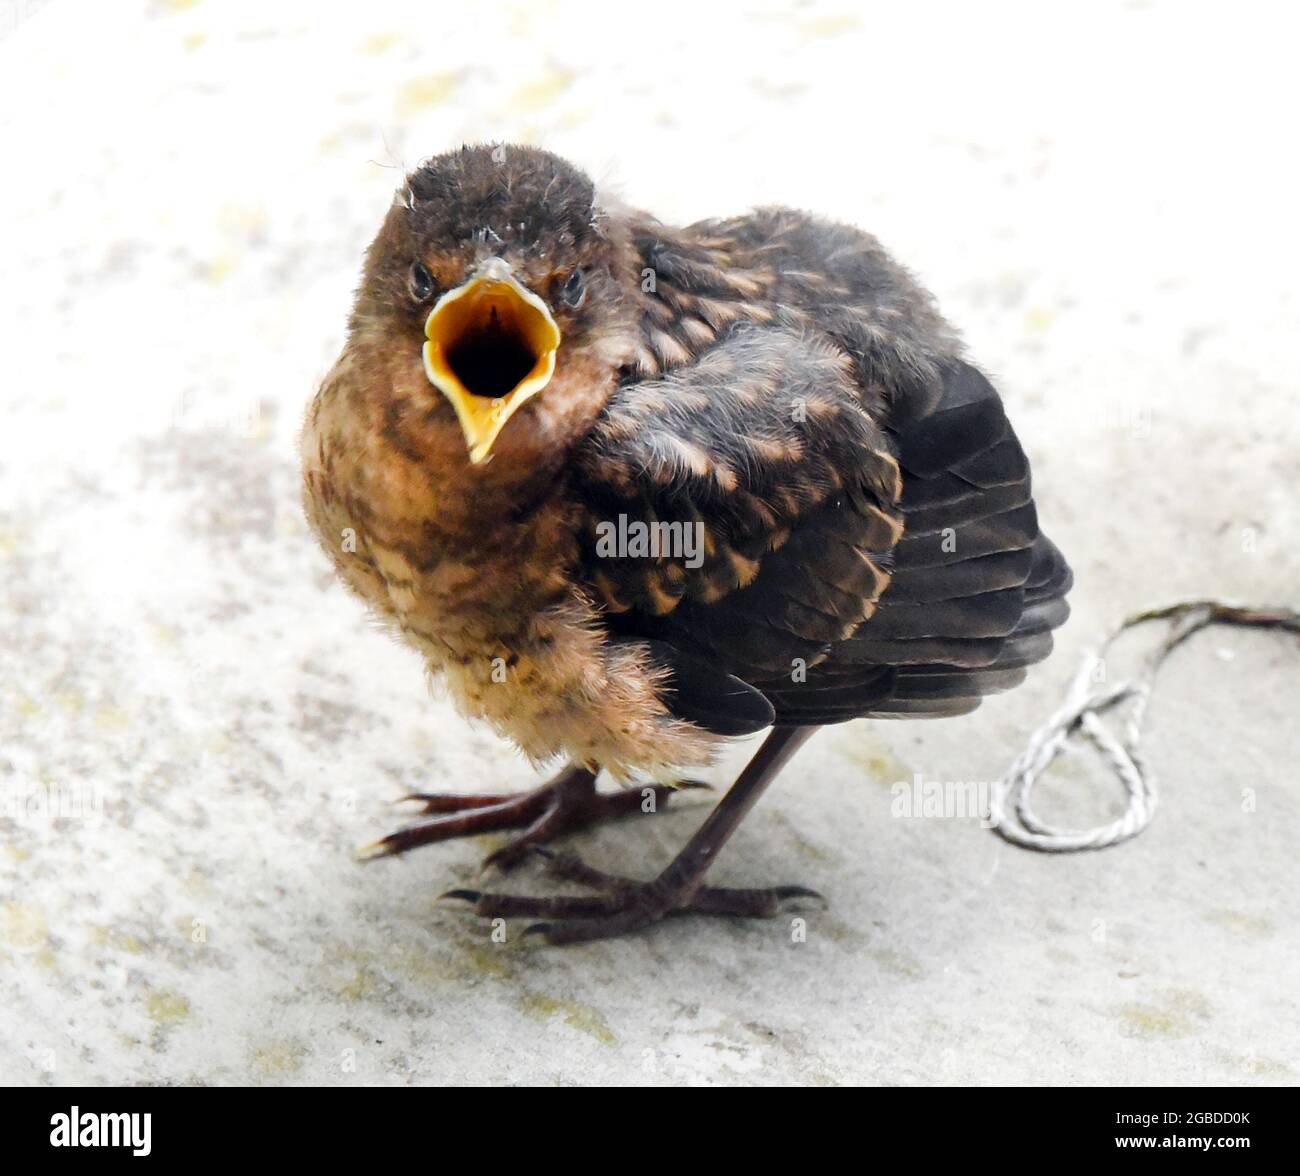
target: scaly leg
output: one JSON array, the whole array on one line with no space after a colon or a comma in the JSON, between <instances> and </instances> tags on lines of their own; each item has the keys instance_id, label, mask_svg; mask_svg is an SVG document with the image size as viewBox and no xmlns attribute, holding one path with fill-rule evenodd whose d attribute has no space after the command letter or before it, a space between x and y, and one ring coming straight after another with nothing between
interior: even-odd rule
<instances>
[{"instance_id":1,"label":"scaly leg","mask_svg":"<svg viewBox=\"0 0 1300 1176\"><path fill-rule=\"evenodd\" d=\"M742 890L704 887L703 879L720 849L748 813L766 787L815 728L807 727L778 727L773 730L739 778L680 853L658 877L646 883L597 872L573 857L548 855L552 873L601 892L592 897L535 897L454 889L442 898L469 903L476 914L486 917L534 916L548 921L527 928L555 945L615 937L647 926L669 915L690 913L768 918L781 912L791 900L821 899L817 892L794 886Z\"/></svg>"}]
</instances>

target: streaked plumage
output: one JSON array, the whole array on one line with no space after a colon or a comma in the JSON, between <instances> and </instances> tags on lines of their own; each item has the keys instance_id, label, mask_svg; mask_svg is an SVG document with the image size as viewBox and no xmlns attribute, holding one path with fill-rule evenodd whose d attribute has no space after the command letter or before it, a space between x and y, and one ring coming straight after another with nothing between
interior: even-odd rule
<instances>
[{"instance_id":1,"label":"streaked plumage","mask_svg":"<svg viewBox=\"0 0 1300 1176\"><path fill-rule=\"evenodd\" d=\"M418 649L467 714L486 719L538 761L560 753L588 769L661 774L705 761L720 737L764 729L821 725L858 717L934 717L968 712L988 693L1015 685L1051 648L1051 631L1065 619L1069 568L1038 526L1027 461L996 394L918 284L865 232L780 208L676 230L620 205L602 205L582 173L543 151L470 148L434 159L413 174L370 252L346 349L310 411L303 441L307 510L343 578ZM562 337L549 384L509 410L485 462L470 463L453 408L419 364L421 327L452 357L464 339L438 336L436 302L412 296L411 266L423 266L437 292L480 296L468 279L498 257L524 296L545 300ZM703 528L702 559L679 552L635 559L602 550L601 525L616 520ZM464 817L442 817L389 850L463 831ZM593 921L550 929L561 940L626 929ZM465 364L446 375L472 415L483 407L462 392L477 378ZM489 340L519 343L491 309Z\"/></svg>"}]
</instances>

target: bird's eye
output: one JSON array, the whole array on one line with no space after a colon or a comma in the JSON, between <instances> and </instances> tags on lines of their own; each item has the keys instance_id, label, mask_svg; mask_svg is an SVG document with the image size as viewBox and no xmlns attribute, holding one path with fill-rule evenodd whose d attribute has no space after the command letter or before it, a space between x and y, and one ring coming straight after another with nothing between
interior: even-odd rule
<instances>
[{"instance_id":1,"label":"bird's eye","mask_svg":"<svg viewBox=\"0 0 1300 1176\"><path fill-rule=\"evenodd\" d=\"M569 274L560 291L560 298L570 307L576 309L581 305L584 299L586 290L586 275L581 269L576 269Z\"/></svg>"},{"instance_id":2,"label":"bird's eye","mask_svg":"<svg viewBox=\"0 0 1300 1176\"><path fill-rule=\"evenodd\" d=\"M432 295L434 288L434 281L426 266L418 261L412 265L409 277L409 287L411 295L416 302L424 302Z\"/></svg>"}]
</instances>

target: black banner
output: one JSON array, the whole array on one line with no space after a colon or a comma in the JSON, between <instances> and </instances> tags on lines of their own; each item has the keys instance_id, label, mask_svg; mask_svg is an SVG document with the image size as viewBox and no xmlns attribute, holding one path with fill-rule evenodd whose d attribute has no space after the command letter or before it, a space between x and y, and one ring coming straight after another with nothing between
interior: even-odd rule
<instances>
[{"instance_id":1,"label":"black banner","mask_svg":"<svg viewBox=\"0 0 1300 1176\"><path fill-rule=\"evenodd\" d=\"M542 1140L558 1160L581 1153L587 1161L617 1162L620 1144L643 1158L646 1143L668 1156L686 1140L673 1125L672 1095L656 1089L613 1091L614 1105L595 1090L567 1090L563 1109L535 1091L502 1091L485 1100L481 1091L368 1089L167 1088L10 1089L3 1096L6 1165L70 1161L93 1167L106 1161L161 1162L287 1161L408 1167L417 1148L421 1166L435 1167L476 1146L510 1149L514 1139L534 1152ZM782 1089L782 1104L759 1123L710 1105L709 1091L691 1088L681 1106L693 1165L699 1162L699 1146L731 1149L781 1136L783 1146L799 1149L801 1137L821 1151L832 1137L837 1147L870 1149L885 1145L895 1154L929 1163L946 1156L966 1162L1040 1163L1053 1156L1073 1163L1135 1153L1206 1155L1210 1164L1239 1165L1244 1157L1294 1163L1297 1096L1293 1089L1118 1088L1114 1089L856 1089L846 1105L833 1090L809 1103ZM592 1155L591 1143L609 1146Z\"/></svg>"}]
</instances>

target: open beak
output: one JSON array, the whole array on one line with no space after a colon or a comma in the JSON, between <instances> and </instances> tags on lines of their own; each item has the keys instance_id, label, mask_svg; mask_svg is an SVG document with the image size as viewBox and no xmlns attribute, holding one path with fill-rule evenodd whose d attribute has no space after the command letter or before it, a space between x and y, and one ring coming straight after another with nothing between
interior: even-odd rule
<instances>
[{"instance_id":1,"label":"open beak","mask_svg":"<svg viewBox=\"0 0 1300 1176\"><path fill-rule=\"evenodd\" d=\"M424 367L430 381L445 394L455 410L465 436L471 463L484 462L504 424L526 401L543 389L552 377L561 334L546 304L514 278L508 263L494 257L481 266L474 278L439 298L425 322Z\"/></svg>"}]
</instances>

